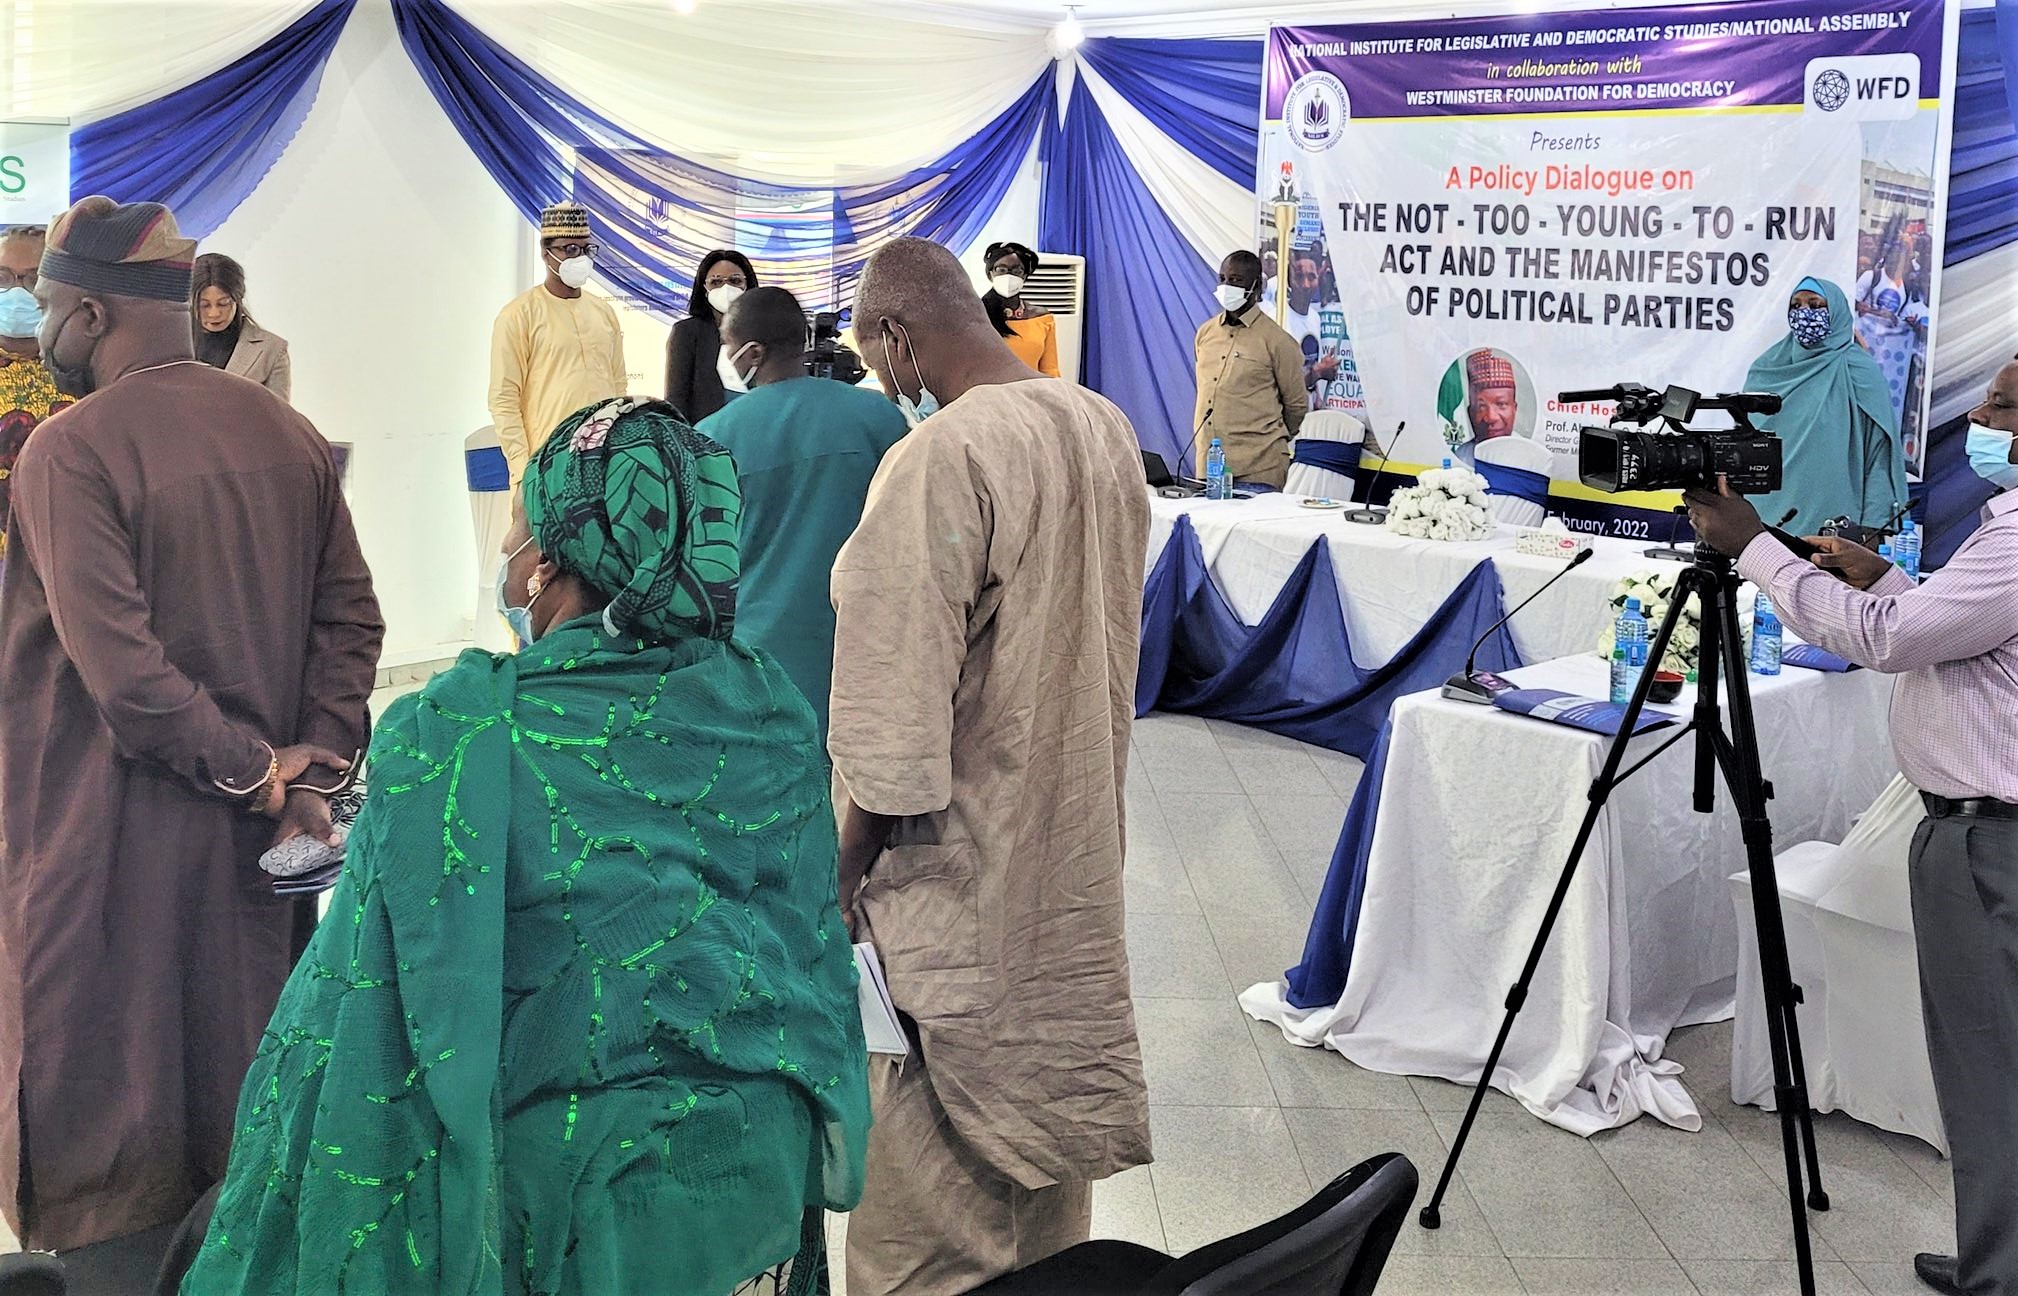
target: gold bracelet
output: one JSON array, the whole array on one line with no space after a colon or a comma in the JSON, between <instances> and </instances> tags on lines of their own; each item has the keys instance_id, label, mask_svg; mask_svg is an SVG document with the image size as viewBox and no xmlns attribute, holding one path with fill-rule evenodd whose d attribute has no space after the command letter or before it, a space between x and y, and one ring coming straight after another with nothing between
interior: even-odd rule
<instances>
[{"instance_id":1,"label":"gold bracelet","mask_svg":"<svg viewBox=\"0 0 2018 1296\"><path fill-rule=\"evenodd\" d=\"M269 754L269 765L262 779L249 790L239 789L224 781L213 779L213 785L226 795L243 799L254 804L260 803L279 779L280 768L276 752L270 744L262 742Z\"/></svg>"}]
</instances>

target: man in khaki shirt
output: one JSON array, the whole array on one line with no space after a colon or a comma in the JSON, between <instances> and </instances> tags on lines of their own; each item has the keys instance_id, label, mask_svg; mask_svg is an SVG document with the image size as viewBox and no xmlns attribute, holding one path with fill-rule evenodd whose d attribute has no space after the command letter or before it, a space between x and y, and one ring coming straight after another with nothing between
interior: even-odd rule
<instances>
[{"instance_id":1,"label":"man in khaki shirt","mask_svg":"<svg viewBox=\"0 0 2018 1296\"><path fill-rule=\"evenodd\" d=\"M1296 435L1310 408L1302 352L1293 338L1261 309L1262 262L1253 252L1235 251L1221 265L1217 295L1222 312L1201 326L1196 337L1196 444L1201 471L1205 452L1214 436L1221 440L1229 469L1236 480L1282 489L1290 461L1289 441Z\"/></svg>"}]
</instances>

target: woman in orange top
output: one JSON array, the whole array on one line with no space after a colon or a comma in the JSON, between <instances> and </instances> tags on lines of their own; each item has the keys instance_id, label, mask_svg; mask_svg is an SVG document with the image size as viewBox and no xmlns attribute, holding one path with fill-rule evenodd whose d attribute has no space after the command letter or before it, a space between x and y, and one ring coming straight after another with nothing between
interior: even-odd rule
<instances>
[{"instance_id":1,"label":"woman in orange top","mask_svg":"<svg viewBox=\"0 0 2018 1296\"><path fill-rule=\"evenodd\" d=\"M997 243L986 248L984 262L991 289L982 297L991 320L1011 351L1023 362L1048 377L1060 377L1055 318L1041 306L1023 300L1022 293L1025 283L1038 267L1038 257L1031 249L1016 243Z\"/></svg>"}]
</instances>

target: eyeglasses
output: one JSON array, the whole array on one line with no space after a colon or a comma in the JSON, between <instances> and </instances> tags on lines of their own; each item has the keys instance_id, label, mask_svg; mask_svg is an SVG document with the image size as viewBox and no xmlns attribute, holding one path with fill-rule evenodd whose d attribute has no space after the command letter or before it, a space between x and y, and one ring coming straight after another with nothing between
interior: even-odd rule
<instances>
[{"instance_id":1,"label":"eyeglasses","mask_svg":"<svg viewBox=\"0 0 2018 1296\"><path fill-rule=\"evenodd\" d=\"M705 279L705 287L711 290L715 288L729 286L740 288L747 288L746 278L740 271L728 274L712 273Z\"/></svg>"},{"instance_id":2,"label":"eyeglasses","mask_svg":"<svg viewBox=\"0 0 2018 1296\"><path fill-rule=\"evenodd\" d=\"M38 271L29 270L18 273L0 266L0 291L5 291L18 286L33 291L38 281Z\"/></svg>"},{"instance_id":3,"label":"eyeglasses","mask_svg":"<svg viewBox=\"0 0 2018 1296\"><path fill-rule=\"evenodd\" d=\"M563 259L586 256L591 258L600 251L600 245L594 242L576 243L553 244L548 250L560 254Z\"/></svg>"}]
</instances>

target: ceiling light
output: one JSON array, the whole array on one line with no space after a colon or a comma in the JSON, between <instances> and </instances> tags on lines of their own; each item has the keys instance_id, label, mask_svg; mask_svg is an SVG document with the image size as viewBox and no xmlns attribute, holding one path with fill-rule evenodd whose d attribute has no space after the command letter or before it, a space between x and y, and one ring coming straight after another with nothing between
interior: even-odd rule
<instances>
[{"instance_id":1,"label":"ceiling light","mask_svg":"<svg viewBox=\"0 0 2018 1296\"><path fill-rule=\"evenodd\" d=\"M1085 41L1085 34L1077 15L1077 7L1068 7L1064 18L1055 29L1054 40L1056 47L1062 52L1069 52L1078 48Z\"/></svg>"},{"instance_id":2,"label":"ceiling light","mask_svg":"<svg viewBox=\"0 0 2018 1296\"><path fill-rule=\"evenodd\" d=\"M670 0L671 7L675 13L684 16L688 16L694 13L698 0Z\"/></svg>"}]
</instances>

